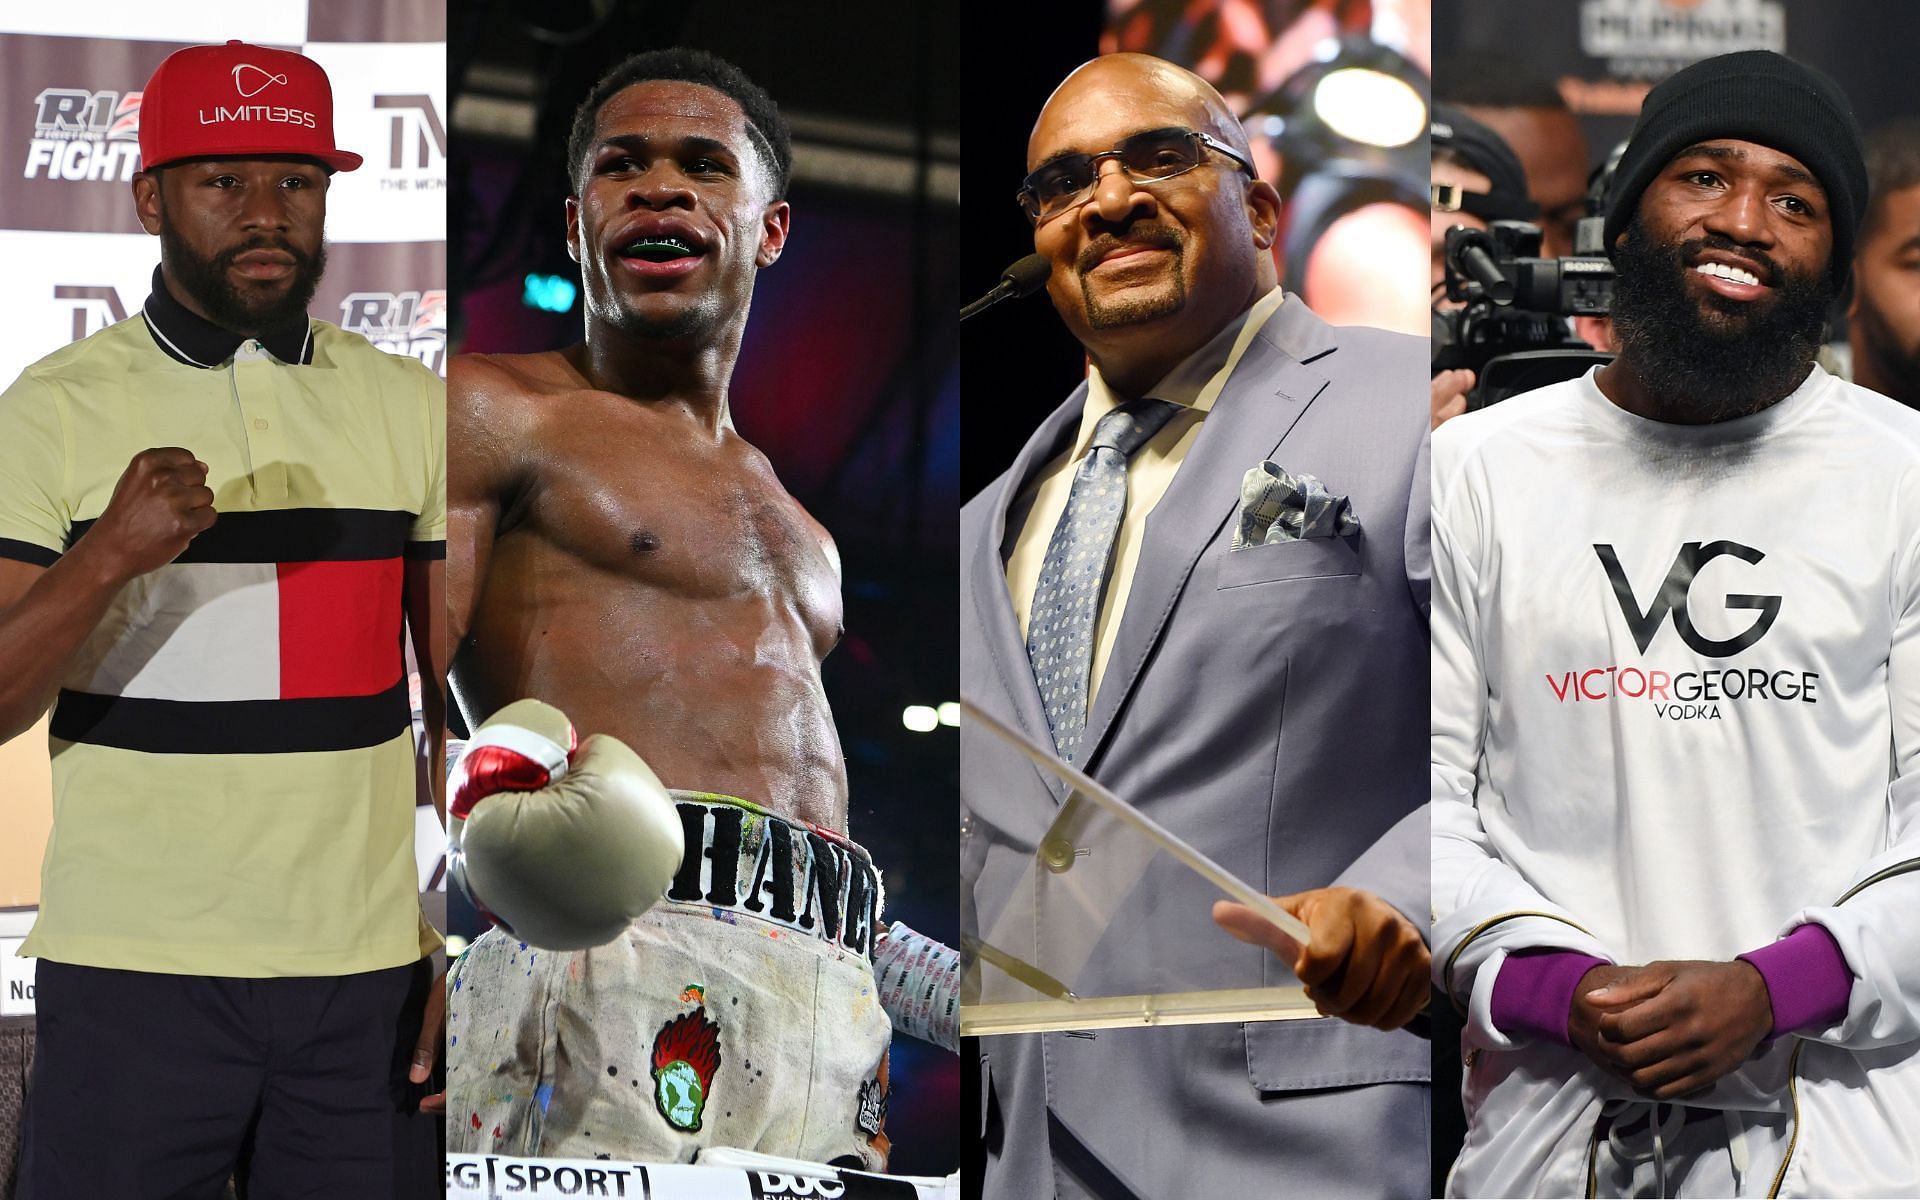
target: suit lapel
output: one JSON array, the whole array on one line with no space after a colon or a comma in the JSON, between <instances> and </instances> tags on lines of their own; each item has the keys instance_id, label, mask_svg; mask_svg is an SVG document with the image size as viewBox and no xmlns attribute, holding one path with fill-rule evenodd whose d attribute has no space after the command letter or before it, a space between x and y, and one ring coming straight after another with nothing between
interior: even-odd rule
<instances>
[{"instance_id":1,"label":"suit lapel","mask_svg":"<svg viewBox=\"0 0 1920 1200\"><path fill-rule=\"evenodd\" d=\"M973 604L980 620L991 666L1010 704L1015 726L1040 746L1052 747L1052 735L1010 600L1005 567L1000 557L1009 510L1038 471L1065 449L1080 422L1088 386L1083 382L1062 406L1056 409L1031 437L1000 482L982 536L970 550L974 557L970 571ZM1064 785L1056 777L1036 771L1058 803L1064 801Z\"/></svg>"},{"instance_id":2,"label":"suit lapel","mask_svg":"<svg viewBox=\"0 0 1920 1200\"><path fill-rule=\"evenodd\" d=\"M1096 766L1106 737L1131 694L1199 555L1215 540L1223 525L1237 515L1242 476L1262 458L1272 458L1280 444L1327 384L1326 376L1309 363L1336 349L1334 333L1295 296L1289 296L1246 349L1164 496L1148 518L1125 612L1091 710L1081 752L1082 766Z\"/></svg>"}]
</instances>

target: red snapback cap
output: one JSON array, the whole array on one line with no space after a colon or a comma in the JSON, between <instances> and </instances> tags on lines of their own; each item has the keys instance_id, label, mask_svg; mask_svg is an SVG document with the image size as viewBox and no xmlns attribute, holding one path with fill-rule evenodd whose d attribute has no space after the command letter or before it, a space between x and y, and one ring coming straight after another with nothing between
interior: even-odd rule
<instances>
[{"instance_id":1,"label":"red snapback cap","mask_svg":"<svg viewBox=\"0 0 1920 1200\"><path fill-rule=\"evenodd\" d=\"M333 100L329 78L318 64L301 54L232 41L224 45L187 47L165 58L146 85L140 107L139 141L143 170L186 158L294 155L317 159L336 171L351 171L362 165L363 157L334 147Z\"/></svg>"}]
</instances>

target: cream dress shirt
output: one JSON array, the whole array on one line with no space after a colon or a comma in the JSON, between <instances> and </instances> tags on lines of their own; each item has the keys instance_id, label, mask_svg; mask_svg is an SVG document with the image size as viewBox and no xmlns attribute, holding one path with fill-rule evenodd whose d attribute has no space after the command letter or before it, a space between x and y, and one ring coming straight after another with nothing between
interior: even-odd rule
<instances>
[{"instance_id":1,"label":"cream dress shirt","mask_svg":"<svg viewBox=\"0 0 1920 1200\"><path fill-rule=\"evenodd\" d=\"M1183 409L1133 455L1128 464L1128 498L1117 539L1112 572L1099 610L1088 694L1089 709L1097 693L1125 607L1138 560L1146 520L1165 493L1198 434L1201 425L1251 341L1281 305L1284 293L1278 286L1256 301L1238 322L1226 324L1216 336L1176 366L1146 395L1180 405ZM1006 570L1011 599L1023 640L1026 635L1033 595L1052 533L1065 509L1077 464L1088 451L1097 421L1126 400L1110 389L1095 366L1089 368L1087 396L1073 446L1045 466L1025 488L1010 512L1027 511L1026 519L1007 559Z\"/></svg>"}]
</instances>

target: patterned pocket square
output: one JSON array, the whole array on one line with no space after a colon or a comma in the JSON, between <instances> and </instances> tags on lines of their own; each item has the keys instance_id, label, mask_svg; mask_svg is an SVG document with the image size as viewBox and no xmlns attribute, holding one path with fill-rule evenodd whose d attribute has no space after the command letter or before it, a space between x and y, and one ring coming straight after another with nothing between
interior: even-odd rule
<instances>
[{"instance_id":1,"label":"patterned pocket square","mask_svg":"<svg viewBox=\"0 0 1920 1200\"><path fill-rule=\"evenodd\" d=\"M1293 475L1271 461L1264 461L1244 473L1241 490L1241 507L1232 547L1235 551L1254 546L1311 538L1328 538L1358 533L1361 527L1346 496L1331 494L1318 479L1308 474Z\"/></svg>"}]
</instances>

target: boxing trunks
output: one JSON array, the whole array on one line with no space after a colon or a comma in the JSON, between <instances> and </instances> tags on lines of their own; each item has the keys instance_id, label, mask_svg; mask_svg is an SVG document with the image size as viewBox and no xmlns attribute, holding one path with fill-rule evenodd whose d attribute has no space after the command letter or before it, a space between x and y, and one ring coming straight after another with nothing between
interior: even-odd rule
<instances>
[{"instance_id":1,"label":"boxing trunks","mask_svg":"<svg viewBox=\"0 0 1920 1200\"><path fill-rule=\"evenodd\" d=\"M877 997L871 956L883 897L867 852L840 835L768 814L751 803L704 793L674 791L687 845L682 865L664 897L610 944L578 953L540 951L495 928L475 941L449 974L447 1116L451 1151L689 1163L707 1146L725 1146L880 1171L886 1163L887 1055L892 1026Z\"/></svg>"}]
</instances>

